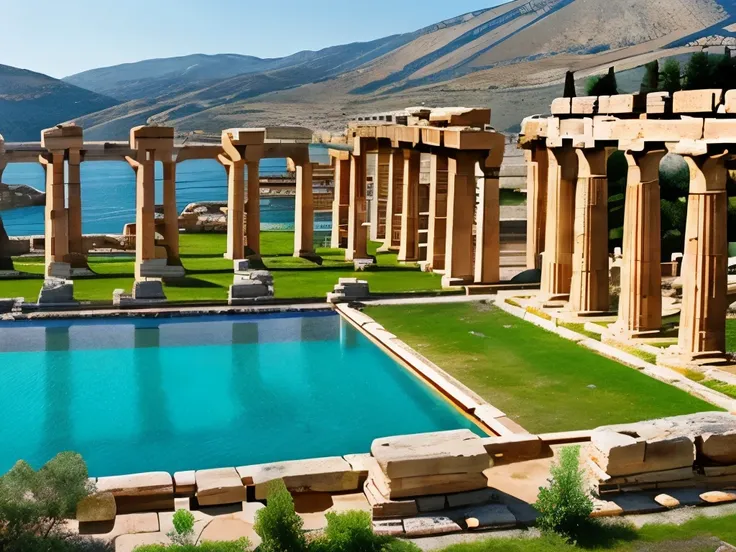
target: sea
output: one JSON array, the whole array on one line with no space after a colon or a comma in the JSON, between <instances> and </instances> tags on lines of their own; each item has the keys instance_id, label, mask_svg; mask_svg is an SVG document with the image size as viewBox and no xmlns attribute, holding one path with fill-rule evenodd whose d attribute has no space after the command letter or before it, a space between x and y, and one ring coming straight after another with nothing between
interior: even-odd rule
<instances>
[{"instance_id":1,"label":"sea","mask_svg":"<svg viewBox=\"0 0 736 552\"><path fill-rule=\"evenodd\" d=\"M125 224L135 222L135 173L125 161L95 161L81 164L81 179L83 234L121 234ZM227 180L224 167L214 160L190 160L177 164L177 207L180 213L188 204L195 202L227 200ZM0 213L7 233L12 236L42 235L44 231L44 206L35 206L2 211ZM295 197L261 198L261 229L265 231L294 230ZM3 174L3 183L29 185L41 191L45 191L45 176L41 165L36 163L14 163L8 165ZM260 174L265 177L286 174L286 163L284 159L263 159L260 165ZM315 231L329 231L331 227L331 216L327 213L315 213ZM163 200L163 173L161 163L156 163L156 201L159 205ZM310 152L313 162L328 163L325 148L313 147Z\"/></svg>"}]
</instances>

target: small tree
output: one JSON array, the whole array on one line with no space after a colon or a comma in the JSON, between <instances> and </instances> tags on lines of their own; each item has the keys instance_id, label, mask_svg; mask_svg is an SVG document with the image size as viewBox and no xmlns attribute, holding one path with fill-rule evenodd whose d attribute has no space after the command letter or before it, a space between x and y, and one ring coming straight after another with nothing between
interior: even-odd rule
<instances>
[{"instance_id":1,"label":"small tree","mask_svg":"<svg viewBox=\"0 0 736 552\"><path fill-rule=\"evenodd\" d=\"M262 542L259 548L259 552L301 552L307 550L307 542L303 530L303 520L296 514L293 499L282 480L277 480L269 485L267 506L257 512L254 529L261 538Z\"/></svg>"},{"instance_id":2,"label":"small tree","mask_svg":"<svg viewBox=\"0 0 736 552\"><path fill-rule=\"evenodd\" d=\"M565 80L563 97L567 97L571 98L576 97L576 91L574 75L574 71L567 71L566 74Z\"/></svg>"},{"instance_id":3,"label":"small tree","mask_svg":"<svg viewBox=\"0 0 736 552\"><path fill-rule=\"evenodd\" d=\"M681 69L680 64L675 58L670 58L665 63L660 78L660 90L668 92L672 94L682 89L681 80Z\"/></svg>"},{"instance_id":4,"label":"small tree","mask_svg":"<svg viewBox=\"0 0 736 552\"><path fill-rule=\"evenodd\" d=\"M174 530L166 534L172 541L175 545L189 545L193 544L194 536L194 524L195 520L194 516L190 511L181 509L175 512L173 519Z\"/></svg>"},{"instance_id":5,"label":"small tree","mask_svg":"<svg viewBox=\"0 0 736 552\"><path fill-rule=\"evenodd\" d=\"M711 61L706 52L699 52L692 55L685 69L684 84L685 89L690 90L710 88L713 86L713 75Z\"/></svg>"},{"instance_id":6,"label":"small tree","mask_svg":"<svg viewBox=\"0 0 736 552\"><path fill-rule=\"evenodd\" d=\"M618 94L617 83L614 68L610 66L608 73L603 76L596 76L589 78L586 84L586 93L590 96L599 96L614 95Z\"/></svg>"},{"instance_id":7,"label":"small tree","mask_svg":"<svg viewBox=\"0 0 736 552\"><path fill-rule=\"evenodd\" d=\"M645 74L642 81L640 89L640 93L645 94L658 91L659 89L659 64L657 60L645 65Z\"/></svg>"},{"instance_id":8,"label":"small tree","mask_svg":"<svg viewBox=\"0 0 736 552\"><path fill-rule=\"evenodd\" d=\"M552 465L550 472L551 476L548 487L540 489L537 501L534 506L539 513L537 524L544 532L555 532L569 540L576 540L581 530L588 521L593 509L593 504L589 494L586 490L583 480L583 473L579 465L579 458L580 446L562 448L559 462Z\"/></svg>"}]
</instances>

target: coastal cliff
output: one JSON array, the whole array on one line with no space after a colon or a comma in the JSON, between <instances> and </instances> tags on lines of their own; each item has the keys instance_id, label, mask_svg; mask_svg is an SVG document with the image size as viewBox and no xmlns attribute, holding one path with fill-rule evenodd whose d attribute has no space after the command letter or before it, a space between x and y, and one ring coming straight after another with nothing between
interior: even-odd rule
<instances>
[{"instance_id":1,"label":"coastal cliff","mask_svg":"<svg viewBox=\"0 0 736 552\"><path fill-rule=\"evenodd\" d=\"M45 205L45 193L38 190L30 186L24 185L10 185L0 183L0 211L23 207Z\"/></svg>"}]
</instances>

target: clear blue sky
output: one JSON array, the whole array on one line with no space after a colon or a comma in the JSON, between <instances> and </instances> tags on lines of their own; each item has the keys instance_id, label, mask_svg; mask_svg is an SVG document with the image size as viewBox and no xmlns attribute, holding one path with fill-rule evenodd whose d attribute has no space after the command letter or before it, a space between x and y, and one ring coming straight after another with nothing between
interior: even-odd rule
<instances>
[{"instance_id":1,"label":"clear blue sky","mask_svg":"<svg viewBox=\"0 0 736 552\"><path fill-rule=\"evenodd\" d=\"M89 69L152 58L177 56L195 53L236 53L267 57L279 57L303 50L314 50L333 45L369 40L399 33L412 31L464 13L501 4L501 0L209 0L0 0L0 63L45 73L58 78Z\"/></svg>"}]
</instances>

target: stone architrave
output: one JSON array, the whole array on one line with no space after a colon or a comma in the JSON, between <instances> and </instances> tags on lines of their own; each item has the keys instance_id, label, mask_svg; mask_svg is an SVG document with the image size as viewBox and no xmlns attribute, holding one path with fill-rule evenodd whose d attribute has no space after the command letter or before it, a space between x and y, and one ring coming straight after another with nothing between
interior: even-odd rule
<instances>
[{"instance_id":1,"label":"stone architrave","mask_svg":"<svg viewBox=\"0 0 736 552\"><path fill-rule=\"evenodd\" d=\"M534 144L533 149L525 151L527 162L527 269L541 269L541 255L544 250L545 244L547 197L548 167L549 151L546 147Z\"/></svg>"},{"instance_id":2,"label":"stone architrave","mask_svg":"<svg viewBox=\"0 0 736 552\"><path fill-rule=\"evenodd\" d=\"M610 329L612 333L626 339L649 335L660 331L662 320L661 268L661 215L659 179L659 166L662 158L665 154L664 150L648 150L638 153L629 151L625 154L628 166L623 235L623 252L618 320Z\"/></svg>"},{"instance_id":3,"label":"stone architrave","mask_svg":"<svg viewBox=\"0 0 736 552\"><path fill-rule=\"evenodd\" d=\"M727 275L728 247L727 242L727 213L728 201L726 188L727 176L725 165L726 153L712 156L684 156L690 170L690 181L684 255L682 267L683 296L677 349L679 354L693 361L723 357L726 347Z\"/></svg>"},{"instance_id":4,"label":"stone architrave","mask_svg":"<svg viewBox=\"0 0 736 552\"><path fill-rule=\"evenodd\" d=\"M418 196L421 158L420 153L412 149L404 149L402 154L404 166L403 171L401 221L401 233L398 258L399 262L410 262L418 260L419 231Z\"/></svg>"},{"instance_id":5,"label":"stone architrave","mask_svg":"<svg viewBox=\"0 0 736 552\"><path fill-rule=\"evenodd\" d=\"M590 150L576 149L579 166L575 202L574 239L573 262L569 309L576 314L605 312L609 309L609 295L608 220L608 185L606 173L607 153L605 149L596 149Z\"/></svg>"},{"instance_id":6,"label":"stone architrave","mask_svg":"<svg viewBox=\"0 0 736 552\"><path fill-rule=\"evenodd\" d=\"M350 158L350 204L348 218L348 236L345 257L347 261L367 258L367 240L368 236L366 224L367 209L366 188L366 154L360 137L355 137L354 142L354 149Z\"/></svg>"},{"instance_id":7,"label":"stone architrave","mask_svg":"<svg viewBox=\"0 0 736 552\"><path fill-rule=\"evenodd\" d=\"M569 295L571 282L574 233L573 234L574 220L575 188L578 169L577 155L571 147L551 148L548 158L548 177L545 246L543 255L540 294L544 300L566 299Z\"/></svg>"},{"instance_id":8,"label":"stone architrave","mask_svg":"<svg viewBox=\"0 0 736 552\"><path fill-rule=\"evenodd\" d=\"M307 155L306 159L295 160L296 170L296 199L294 247L294 257L314 256L314 217L312 165Z\"/></svg>"}]
</instances>

